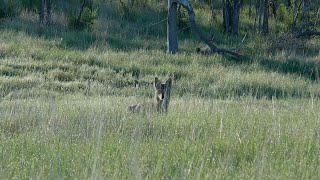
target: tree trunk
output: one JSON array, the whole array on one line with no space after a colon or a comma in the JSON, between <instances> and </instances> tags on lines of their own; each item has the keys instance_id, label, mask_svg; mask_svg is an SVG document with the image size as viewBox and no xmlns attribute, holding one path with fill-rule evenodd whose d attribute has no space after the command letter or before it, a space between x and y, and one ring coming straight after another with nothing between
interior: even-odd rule
<instances>
[{"instance_id":1,"label":"tree trunk","mask_svg":"<svg viewBox=\"0 0 320 180\"><path fill-rule=\"evenodd\" d=\"M251 19L252 15L252 0L249 0L249 16Z\"/></svg>"},{"instance_id":2,"label":"tree trunk","mask_svg":"<svg viewBox=\"0 0 320 180\"><path fill-rule=\"evenodd\" d=\"M307 30L303 32L298 32L296 35L296 37L300 38L301 37L307 37L316 36L320 36L320 32L317 31Z\"/></svg>"},{"instance_id":3,"label":"tree trunk","mask_svg":"<svg viewBox=\"0 0 320 180\"><path fill-rule=\"evenodd\" d=\"M304 15L303 20L304 21L308 21L310 17L309 16L310 12L309 12L311 8L311 0L304 0L303 17Z\"/></svg>"},{"instance_id":4,"label":"tree trunk","mask_svg":"<svg viewBox=\"0 0 320 180\"><path fill-rule=\"evenodd\" d=\"M177 2L171 1L173 0L168 0L168 12L167 31L167 52L171 54L174 54L178 52L178 48L177 31Z\"/></svg>"},{"instance_id":5,"label":"tree trunk","mask_svg":"<svg viewBox=\"0 0 320 180\"><path fill-rule=\"evenodd\" d=\"M259 13L258 18L258 31L261 32L262 30L263 16L263 0L259 0L259 7L258 5L259 9L258 15Z\"/></svg>"},{"instance_id":6,"label":"tree trunk","mask_svg":"<svg viewBox=\"0 0 320 180\"><path fill-rule=\"evenodd\" d=\"M241 5L240 0L234 0L234 3L232 12L232 16L231 19L232 17L231 28L231 34L236 36L238 35L239 25L240 8Z\"/></svg>"},{"instance_id":7,"label":"tree trunk","mask_svg":"<svg viewBox=\"0 0 320 180\"><path fill-rule=\"evenodd\" d=\"M230 21L231 7L229 6L231 6L229 1L228 0L224 0L223 3L223 22L224 32L229 34L230 32L231 34Z\"/></svg>"},{"instance_id":8,"label":"tree trunk","mask_svg":"<svg viewBox=\"0 0 320 180\"><path fill-rule=\"evenodd\" d=\"M215 18L214 7L215 7L214 4L215 0L210 0L210 4L211 14L212 23Z\"/></svg>"},{"instance_id":9,"label":"tree trunk","mask_svg":"<svg viewBox=\"0 0 320 180\"><path fill-rule=\"evenodd\" d=\"M82 14L84 10L86 2L86 0L83 0L83 2L80 9L79 14L77 18L77 23L80 24L82 16Z\"/></svg>"},{"instance_id":10,"label":"tree trunk","mask_svg":"<svg viewBox=\"0 0 320 180\"><path fill-rule=\"evenodd\" d=\"M264 6L263 10L264 8L263 15L263 25L262 30L263 34L267 34L269 31L268 18L269 20L269 11L268 0L264 0Z\"/></svg>"},{"instance_id":11,"label":"tree trunk","mask_svg":"<svg viewBox=\"0 0 320 180\"><path fill-rule=\"evenodd\" d=\"M300 0L298 3L298 0L295 0L294 10L294 14L293 21L291 25L291 30L292 32L296 31L297 25L297 21L299 17L300 13L300 9L304 0Z\"/></svg>"},{"instance_id":12,"label":"tree trunk","mask_svg":"<svg viewBox=\"0 0 320 180\"><path fill-rule=\"evenodd\" d=\"M255 0L255 13L254 20L253 31L256 32L257 28L257 23L259 15L259 1L261 0Z\"/></svg>"},{"instance_id":13,"label":"tree trunk","mask_svg":"<svg viewBox=\"0 0 320 180\"><path fill-rule=\"evenodd\" d=\"M272 9L273 17L276 19L277 18L277 14L278 4L276 0L272 0Z\"/></svg>"},{"instance_id":14,"label":"tree trunk","mask_svg":"<svg viewBox=\"0 0 320 180\"><path fill-rule=\"evenodd\" d=\"M291 0L287 0L287 7L288 9L291 5Z\"/></svg>"},{"instance_id":15,"label":"tree trunk","mask_svg":"<svg viewBox=\"0 0 320 180\"><path fill-rule=\"evenodd\" d=\"M44 18L45 10L45 0L39 0L39 13L38 11L39 15L39 18L40 24L44 24L44 22L45 16Z\"/></svg>"},{"instance_id":16,"label":"tree trunk","mask_svg":"<svg viewBox=\"0 0 320 180\"><path fill-rule=\"evenodd\" d=\"M225 33L227 33L233 35L238 35L239 23L240 10L241 4L241 0L235 0L231 3L232 2L228 0L224 0L223 3L223 25Z\"/></svg>"},{"instance_id":17,"label":"tree trunk","mask_svg":"<svg viewBox=\"0 0 320 180\"><path fill-rule=\"evenodd\" d=\"M46 9L47 7L46 12L47 12L46 19L46 24L48 25L52 24L52 0L46 0Z\"/></svg>"}]
</instances>

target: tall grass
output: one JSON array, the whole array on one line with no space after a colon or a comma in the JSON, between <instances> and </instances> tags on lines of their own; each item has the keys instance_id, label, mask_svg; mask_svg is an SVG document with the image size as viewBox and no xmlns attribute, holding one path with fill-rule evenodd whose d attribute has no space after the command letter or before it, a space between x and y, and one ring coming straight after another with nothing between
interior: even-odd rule
<instances>
[{"instance_id":1,"label":"tall grass","mask_svg":"<svg viewBox=\"0 0 320 180\"><path fill-rule=\"evenodd\" d=\"M274 96L279 98L294 97L317 97L319 93L319 85L315 81L318 56L308 57L296 55L291 57L283 57L283 54L277 54L267 58L261 57L255 57L247 62L237 62L217 55L208 57L192 54L182 54L175 56L171 56L159 51L147 51L143 50L130 52L102 51L96 48L91 48L84 50L64 49L59 38L48 40L44 38L33 38L22 32L14 32L3 29L1 39L1 62L0 66L1 72L0 80L1 84L1 97L10 99L13 94L18 97L23 97L32 95L37 96L41 91L46 93L79 93L89 95L122 95L131 96L133 92L142 93L144 91L137 91L137 87L148 90L150 97L152 88L151 83L154 76L173 76L176 80L175 94L180 96L191 94L199 97L220 98L238 97L244 95L252 95L259 98L264 97L270 98Z\"/></svg>"},{"instance_id":2,"label":"tall grass","mask_svg":"<svg viewBox=\"0 0 320 180\"><path fill-rule=\"evenodd\" d=\"M216 178L221 179L230 178L253 179L261 177L268 179L296 179L315 178L319 176L319 165L318 150L320 145L317 140L319 134L318 109L320 105L318 100L258 100L251 98L244 98L240 100L205 100L196 98L174 98L169 114L165 115L149 114L145 116L128 114L125 110L128 103L135 99L119 97L83 98L83 96L66 96L61 100L45 99L2 101L0 110L1 116L1 178L66 178L114 178L118 179L131 178L148 178L152 179L173 178Z\"/></svg>"}]
</instances>

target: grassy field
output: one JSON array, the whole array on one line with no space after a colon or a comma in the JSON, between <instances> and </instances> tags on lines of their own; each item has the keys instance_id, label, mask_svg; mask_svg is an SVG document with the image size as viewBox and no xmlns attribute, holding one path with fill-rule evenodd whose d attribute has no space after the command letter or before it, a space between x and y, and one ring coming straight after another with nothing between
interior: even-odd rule
<instances>
[{"instance_id":1,"label":"grassy field","mask_svg":"<svg viewBox=\"0 0 320 180\"><path fill-rule=\"evenodd\" d=\"M1 106L1 174L2 178L25 178L40 179L55 178L132 179L148 178L153 179L178 179L182 178L193 179L239 179L316 179L319 175L319 127L319 102L311 100L258 100L251 98L244 98L240 100L207 100L195 98L174 98L169 114L165 115L152 114L147 116L133 115L124 111L127 103L134 101L134 98L114 97L108 96L96 98L79 96L66 96L62 99L44 100L26 100L2 101Z\"/></svg>"},{"instance_id":2,"label":"grassy field","mask_svg":"<svg viewBox=\"0 0 320 180\"><path fill-rule=\"evenodd\" d=\"M146 9L141 19L133 21L127 21L117 18L117 12L109 4L100 8L106 14L100 15L94 31L73 31L65 27L65 19L56 16L57 24L50 28L39 27L34 16L24 14L13 21L7 20L0 21L0 179L7 179L317 179L320 175L319 137L320 129L320 88L317 75L320 58L319 50L320 40L316 38L303 42L304 47L269 52L270 41L260 36L250 37L246 40L243 49L246 58L239 60L218 55L202 56L194 53L195 47L201 45L198 39L193 35L179 34L180 53L176 55L165 54L165 24L149 27L153 22L162 20L164 12ZM156 75L161 79L174 77L173 88L170 107L168 114L129 114L126 109L130 105L146 101L152 98L153 92L152 81ZM218 33L219 41L224 47L235 48L242 38L234 40ZM203 25L206 29L208 24L203 11L197 11Z\"/></svg>"}]
</instances>

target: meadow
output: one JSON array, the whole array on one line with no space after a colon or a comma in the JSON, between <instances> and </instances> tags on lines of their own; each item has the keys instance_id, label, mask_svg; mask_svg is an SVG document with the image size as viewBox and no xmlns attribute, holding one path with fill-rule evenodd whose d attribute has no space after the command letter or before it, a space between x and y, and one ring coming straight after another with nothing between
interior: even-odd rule
<instances>
[{"instance_id":1,"label":"meadow","mask_svg":"<svg viewBox=\"0 0 320 180\"><path fill-rule=\"evenodd\" d=\"M303 42L304 48L296 47L269 52L270 41L259 35L246 38L242 53L247 56L240 60L219 55L206 56L195 54L195 47L202 45L193 34L179 34L180 53L176 55L166 54L165 24L150 26L153 22L162 20L164 13L161 9L157 12L146 8L135 20L127 21L117 17L115 8L108 4L100 7L101 12L95 28L91 31L77 31L68 29L62 16L55 15L57 23L49 28L38 26L35 17L27 13L13 20L0 20L0 179L7 179L317 179L320 175L319 137L320 125L320 86L318 82L319 44L319 38L314 38ZM153 93L152 83L155 76L163 80L169 77L174 78L170 108L168 114L132 114L127 111L127 106L152 99ZM237 46L243 37L231 38L218 32L217 36L222 46L232 48ZM205 29L209 21L202 10L196 10Z\"/></svg>"}]
</instances>

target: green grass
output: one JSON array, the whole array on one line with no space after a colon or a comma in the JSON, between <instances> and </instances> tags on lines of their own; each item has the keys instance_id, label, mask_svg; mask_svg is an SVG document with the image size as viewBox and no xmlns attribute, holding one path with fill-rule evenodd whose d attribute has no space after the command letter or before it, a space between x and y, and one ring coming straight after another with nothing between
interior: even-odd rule
<instances>
[{"instance_id":1,"label":"green grass","mask_svg":"<svg viewBox=\"0 0 320 180\"><path fill-rule=\"evenodd\" d=\"M145 116L133 115L124 111L126 104L132 102L134 98L114 97L86 98L82 96L66 96L62 99L45 101L44 99L5 101L1 101L1 135L2 163L0 172L2 178L92 178L114 178L118 179L129 178L186 178L251 179L259 178L272 179L312 179L319 176L319 170L320 160L318 156L319 142L319 113L318 109L320 105L319 100L258 100L251 98L244 98L240 100L206 100L195 98L174 98L168 115L159 115L155 114Z\"/></svg>"},{"instance_id":2,"label":"green grass","mask_svg":"<svg viewBox=\"0 0 320 180\"><path fill-rule=\"evenodd\" d=\"M174 93L180 96L191 94L199 97L226 98L247 95L270 98L274 96L281 98L292 97L310 97L319 95L319 85L314 82L315 76L315 69L319 56L310 57L295 55L294 56L278 54L266 58L262 57L253 57L253 61L248 59L241 63L217 55L209 57L184 53L174 56L168 55L160 51L147 51L143 50L126 52L122 51L102 51L96 48L91 48L84 50L72 50L61 47L61 41L57 38L48 41L44 38L33 38L21 32L14 32L3 29L1 42L2 58L0 66L1 72L1 97L10 98L13 92L18 97L30 96L35 92L34 96L38 96L39 92L50 93L77 93L97 95L122 95L131 96L136 90L136 84L148 90L150 95L152 78L156 75L161 77L174 76L176 80ZM33 89L32 92L26 89Z\"/></svg>"},{"instance_id":3,"label":"green grass","mask_svg":"<svg viewBox=\"0 0 320 180\"><path fill-rule=\"evenodd\" d=\"M319 67L319 39L315 38L307 41L302 49L295 48L268 50L273 47L269 39L258 35L248 35L242 48L247 57L240 60L218 55L203 56L193 53L196 47L201 45L199 41L193 34L179 34L180 53L176 55L166 55L165 36L165 23L150 27L149 24L162 20L165 15L164 9L155 10L148 8L136 12L137 20L125 20L118 16L116 9L112 4L105 4L99 8L100 15L96 27L91 31L74 31L67 28L63 17L58 16L55 26L48 28L38 26L36 17L26 14L13 20L2 20L0 24L0 179L185 179L315 179L320 176L319 142L320 88L316 71ZM152 82L156 76L163 80L168 77L174 78L170 108L168 114L129 114L126 109L130 105L146 101L152 98L153 92ZM219 26L213 30L218 33L216 39L224 47L231 48L238 47L242 38L233 39L222 34ZM202 26L208 31L210 24L210 18L206 17L206 9L196 11ZM249 25L240 30L241 36L250 25L250 18L241 20ZM222 17L217 17L216 21L220 22Z\"/></svg>"}]
</instances>

